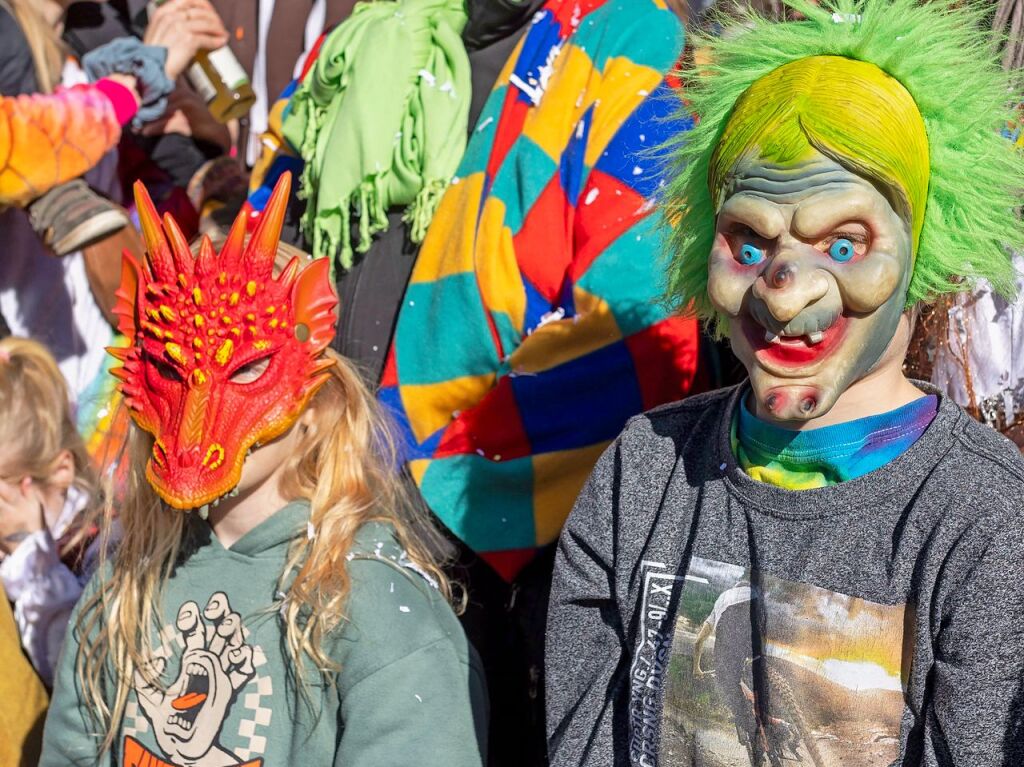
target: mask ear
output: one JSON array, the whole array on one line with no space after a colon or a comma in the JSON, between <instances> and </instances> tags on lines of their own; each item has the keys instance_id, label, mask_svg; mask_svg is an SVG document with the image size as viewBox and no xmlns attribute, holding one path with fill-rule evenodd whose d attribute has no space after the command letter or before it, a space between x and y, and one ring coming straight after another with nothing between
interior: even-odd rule
<instances>
[{"instance_id":1,"label":"mask ear","mask_svg":"<svg viewBox=\"0 0 1024 767\"><path fill-rule=\"evenodd\" d=\"M292 305L295 309L294 324L296 338L300 343L307 344L311 355L319 354L331 341L335 332L336 315L335 311L338 301L330 276L330 259L322 258L309 263L299 274L292 289Z\"/></svg>"}]
</instances>

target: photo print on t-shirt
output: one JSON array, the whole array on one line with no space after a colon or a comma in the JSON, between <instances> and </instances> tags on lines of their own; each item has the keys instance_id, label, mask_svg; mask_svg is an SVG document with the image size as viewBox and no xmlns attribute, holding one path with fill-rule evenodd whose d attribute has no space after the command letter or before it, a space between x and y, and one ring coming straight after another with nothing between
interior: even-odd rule
<instances>
[{"instance_id":1,"label":"photo print on t-shirt","mask_svg":"<svg viewBox=\"0 0 1024 767\"><path fill-rule=\"evenodd\" d=\"M671 640L672 649L665 678L658 764L662 767L764 767L808 765L814 767L886 767L897 760L906 675L910 671L903 639L913 640L912 613L903 605L884 605L730 564L693 557L679 599Z\"/></svg>"}]
</instances>

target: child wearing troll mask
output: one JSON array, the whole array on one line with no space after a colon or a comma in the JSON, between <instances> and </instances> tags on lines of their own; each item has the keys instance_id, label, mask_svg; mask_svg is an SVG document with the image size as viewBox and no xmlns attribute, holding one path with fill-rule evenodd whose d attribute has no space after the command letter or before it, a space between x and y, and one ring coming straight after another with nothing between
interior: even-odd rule
<instances>
[{"instance_id":1,"label":"child wearing troll mask","mask_svg":"<svg viewBox=\"0 0 1024 767\"><path fill-rule=\"evenodd\" d=\"M980 12L970 5L904 0L827 0L820 7L794 0L803 20L779 25L752 13L730 23L721 38L705 41L713 66L685 72L687 99L701 122L676 148L677 176L665 199L672 230L669 292L728 336L750 380L636 417L598 463L561 536L549 616L547 654L549 747L553 766L765 764L970 766L1024 764L1021 704L1024 697L1024 464L1013 446L930 387L902 375L914 306L930 297L967 288L979 277L1010 293L1013 273L1006 246L1018 249L1024 238L1015 214L1024 184L1022 160L996 131L1008 114L1006 80L989 55Z\"/></svg>"}]
</instances>

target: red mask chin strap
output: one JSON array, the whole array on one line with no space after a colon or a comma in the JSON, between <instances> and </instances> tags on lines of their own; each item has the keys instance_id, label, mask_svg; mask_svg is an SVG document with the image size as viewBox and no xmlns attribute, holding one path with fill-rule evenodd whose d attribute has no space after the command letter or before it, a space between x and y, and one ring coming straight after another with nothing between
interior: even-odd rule
<instances>
[{"instance_id":1,"label":"red mask chin strap","mask_svg":"<svg viewBox=\"0 0 1024 767\"><path fill-rule=\"evenodd\" d=\"M108 349L123 364L112 371L121 381L120 387L135 423L156 438L146 475L161 498L172 507L191 510L216 501L237 487L245 458L251 448L281 436L292 426L316 390L328 379L332 360L320 356L334 336L337 303L327 259L316 260L301 268L297 257L274 279L273 269L290 188L290 174L282 175L251 239L245 244L246 212L237 217L219 255L205 235L195 258L175 220L167 214L162 223L142 183L135 184L135 197L147 250L143 266L125 251L117 307L120 331L133 343L126 349Z\"/></svg>"}]
</instances>

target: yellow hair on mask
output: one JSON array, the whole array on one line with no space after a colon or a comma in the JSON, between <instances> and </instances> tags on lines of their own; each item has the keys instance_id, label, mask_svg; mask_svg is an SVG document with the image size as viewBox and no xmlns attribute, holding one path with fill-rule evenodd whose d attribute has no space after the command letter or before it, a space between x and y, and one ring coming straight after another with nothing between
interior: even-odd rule
<instances>
[{"instance_id":1,"label":"yellow hair on mask","mask_svg":"<svg viewBox=\"0 0 1024 767\"><path fill-rule=\"evenodd\" d=\"M717 210L727 196L732 172L746 159L756 159L785 167L806 158L814 149L858 175L873 180L912 227L915 254L923 224L929 185L929 150L925 125L916 103L904 86L873 64L838 56L813 56L783 65L754 82L739 98L708 164L708 185Z\"/></svg>"}]
</instances>

